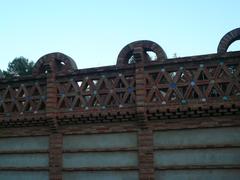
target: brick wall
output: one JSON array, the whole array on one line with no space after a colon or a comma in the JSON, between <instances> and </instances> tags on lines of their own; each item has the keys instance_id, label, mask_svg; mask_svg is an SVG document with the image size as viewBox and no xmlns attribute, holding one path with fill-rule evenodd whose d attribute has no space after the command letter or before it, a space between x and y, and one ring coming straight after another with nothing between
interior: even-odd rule
<instances>
[{"instance_id":1,"label":"brick wall","mask_svg":"<svg viewBox=\"0 0 240 180\"><path fill-rule=\"evenodd\" d=\"M62 179L64 172L100 171L137 171L139 179L146 180L155 179L155 172L160 169L154 165L154 153L156 149L154 145L154 132L178 129L200 129L230 127L239 127L240 99L240 66L239 62L240 52L226 52L231 43L239 38L239 28L228 33L220 42L217 54L168 59L164 51L157 43L150 41L137 41L129 44L123 48L119 54L116 66L112 66L78 70L74 61L69 57L61 53L51 53L40 58L37 62L32 76L8 80L2 79L0 85L0 139L15 137L26 137L45 136L49 137L49 149L44 151L36 150L35 154L48 153L49 166L36 168L29 167L22 169L15 167L0 167L0 174L4 171L48 171L50 179ZM137 147L133 147L98 149L81 149L76 152L69 153L96 152L132 152L138 154L138 165L116 167L64 168L63 163L64 150L63 141L65 135L126 133L133 132L137 133ZM26 154L30 151L10 152L0 151L0 154ZM147 52L150 51L156 54L156 60L152 62ZM229 167L229 169L239 169L239 166Z\"/></svg>"}]
</instances>

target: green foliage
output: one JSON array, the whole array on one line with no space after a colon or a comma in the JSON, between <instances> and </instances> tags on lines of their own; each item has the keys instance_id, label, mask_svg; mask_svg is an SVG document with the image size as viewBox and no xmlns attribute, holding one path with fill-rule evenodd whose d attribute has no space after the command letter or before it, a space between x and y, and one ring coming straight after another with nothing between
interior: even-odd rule
<instances>
[{"instance_id":1,"label":"green foliage","mask_svg":"<svg viewBox=\"0 0 240 180\"><path fill-rule=\"evenodd\" d=\"M4 75L2 70L0 70L0 78L4 78Z\"/></svg>"},{"instance_id":2,"label":"green foliage","mask_svg":"<svg viewBox=\"0 0 240 180\"><path fill-rule=\"evenodd\" d=\"M21 76L30 75L32 74L33 66L34 66L34 62L27 59L21 56L16 58L12 61L8 63L8 67L6 71L5 70L1 71L0 69L0 77L9 78L17 77Z\"/></svg>"}]
</instances>

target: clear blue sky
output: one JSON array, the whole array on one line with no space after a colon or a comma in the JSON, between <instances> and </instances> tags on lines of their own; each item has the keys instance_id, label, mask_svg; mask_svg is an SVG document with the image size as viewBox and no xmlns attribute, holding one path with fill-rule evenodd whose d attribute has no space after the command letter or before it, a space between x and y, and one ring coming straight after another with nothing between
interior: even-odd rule
<instances>
[{"instance_id":1,"label":"clear blue sky","mask_svg":"<svg viewBox=\"0 0 240 180\"><path fill-rule=\"evenodd\" d=\"M180 57L201 54L215 53L219 42L222 36L229 31L240 26L240 1L234 0L168 0L70 0L0 0L0 60L1 64L0 69L6 69L8 62L19 56L23 56L36 62L42 55L57 51L67 54L77 62L78 68L84 68L115 64L119 51L127 44L136 40L147 39L157 42L165 51L170 58L175 52ZM231 50L240 50L240 43L236 42L231 48Z\"/></svg>"}]
</instances>

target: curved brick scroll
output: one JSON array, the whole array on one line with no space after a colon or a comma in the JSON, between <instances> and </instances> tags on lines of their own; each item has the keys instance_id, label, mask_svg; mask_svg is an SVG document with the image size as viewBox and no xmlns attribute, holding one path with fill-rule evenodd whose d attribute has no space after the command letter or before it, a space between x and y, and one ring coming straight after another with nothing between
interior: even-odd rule
<instances>
[{"instance_id":1,"label":"curved brick scroll","mask_svg":"<svg viewBox=\"0 0 240 180\"><path fill-rule=\"evenodd\" d=\"M227 50L231 44L235 41L240 40L240 28L237 28L233 30L224 35L220 41L218 47L217 52L219 53L223 53L227 52Z\"/></svg>"},{"instance_id":2,"label":"curved brick scroll","mask_svg":"<svg viewBox=\"0 0 240 180\"><path fill-rule=\"evenodd\" d=\"M167 59L166 53L164 51L158 44L152 41L146 40L139 40L141 41L136 41L129 44L124 47L120 52L117 59L117 65L125 65L130 64L129 61L129 60L134 54L134 50L141 48L142 48L145 53L147 53L147 51L153 52L155 53L157 57L156 61L163 61L166 59ZM149 58L145 61L150 61L150 58Z\"/></svg>"},{"instance_id":3,"label":"curved brick scroll","mask_svg":"<svg viewBox=\"0 0 240 180\"><path fill-rule=\"evenodd\" d=\"M74 60L68 56L62 53L56 52L58 53L53 53L47 54L41 57L36 63L33 70L33 75L38 75L45 74L49 72L56 72L54 73L61 72L70 72L78 68Z\"/></svg>"}]
</instances>

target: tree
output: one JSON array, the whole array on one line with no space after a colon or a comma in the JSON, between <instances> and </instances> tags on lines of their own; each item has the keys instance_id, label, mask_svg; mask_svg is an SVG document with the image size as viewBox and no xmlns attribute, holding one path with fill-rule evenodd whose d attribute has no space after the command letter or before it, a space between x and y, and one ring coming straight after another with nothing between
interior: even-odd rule
<instances>
[{"instance_id":1,"label":"tree","mask_svg":"<svg viewBox=\"0 0 240 180\"><path fill-rule=\"evenodd\" d=\"M5 70L1 72L0 71L0 76L3 75L3 77L8 78L18 77L20 76L31 75L33 69L34 63L33 61L29 61L28 59L21 56L16 58L12 61L8 63L8 67L6 71Z\"/></svg>"},{"instance_id":2,"label":"tree","mask_svg":"<svg viewBox=\"0 0 240 180\"><path fill-rule=\"evenodd\" d=\"M175 54L174 52L173 57L173 58L177 58L178 57L176 52Z\"/></svg>"},{"instance_id":3,"label":"tree","mask_svg":"<svg viewBox=\"0 0 240 180\"><path fill-rule=\"evenodd\" d=\"M4 78L4 75L2 70L0 70L0 78Z\"/></svg>"}]
</instances>

